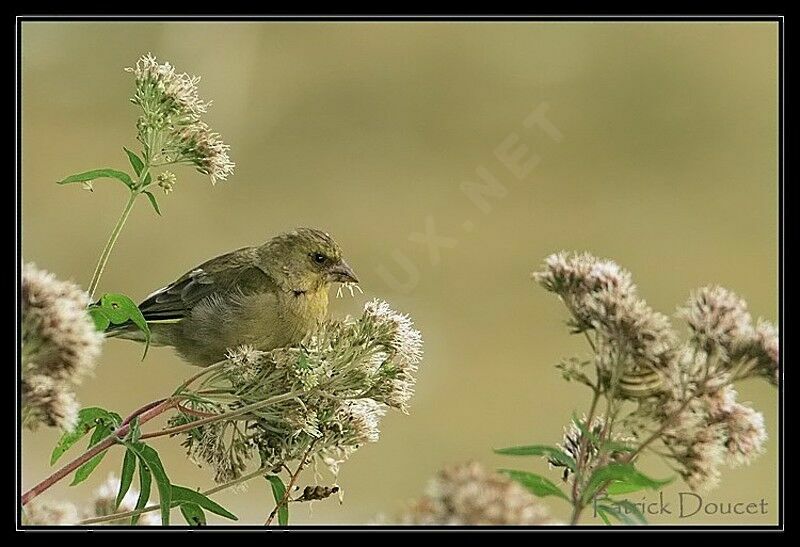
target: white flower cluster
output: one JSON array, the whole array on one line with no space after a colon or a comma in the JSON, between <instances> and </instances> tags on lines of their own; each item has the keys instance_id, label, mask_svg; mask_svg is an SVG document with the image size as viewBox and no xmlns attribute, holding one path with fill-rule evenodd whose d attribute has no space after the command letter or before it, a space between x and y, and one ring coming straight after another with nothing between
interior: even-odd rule
<instances>
[{"instance_id":1,"label":"white flower cluster","mask_svg":"<svg viewBox=\"0 0 800 547\"><path fill-rule=\"evenodd\" d=\"M186 424L205 416L228 412L272 398L280 400L242 415L198 426L188 432L184 444L193 460L213 468L217 482L226 482L239 477L256 454L260 457L262 465L276 467L309 454L317 457L335 471L338 465L363 444L378 441L379 424L388 407L406 412L413 392L417 367L422 355L422 339L409 318L392 310L386 303L377 300L367 303L361 318L326 322L300 345L262 352L246 346L230 351L225 365L206 379L184 404L185 411L170 420L172 426Z\"/></svg>"},{"instance_id":2,"label":"white flower cluster","mask_svg":"<svg viewBox=\"0 0 800 547\"><path fill-rule=\"evenodd\" d=\"M225 179L232 173L235 166L228 154L230 147L223 142L219 134L212 131L201 118L211 104L199 98L197 87L200 78L183 73L178 73L170 63L159 64L154 56L148 54L141 57L134 67L125 69L136 77L136 89L131 101L142 108L143 112L137 124L138 137L144 148L151 165L164 165L178 163L192 164L200 172L210 177L212 184ZM159 180L160 185L169 192L174 185L174 176L166 180Z\"/></svg>"}]
</instances>

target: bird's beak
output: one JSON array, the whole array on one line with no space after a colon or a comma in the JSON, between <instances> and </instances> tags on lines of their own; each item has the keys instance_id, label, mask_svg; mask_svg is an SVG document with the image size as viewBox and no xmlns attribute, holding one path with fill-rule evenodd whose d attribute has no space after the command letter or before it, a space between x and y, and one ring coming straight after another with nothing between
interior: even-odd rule
<instances>
[{"instance_id":1,"label":"bird's beak","mask_svg":"<svg viewBox=\"0 0 800 547\"><path fill-rule=\"evenodd\" d=\"M358 278L350 266L343 260L329 270L329 279L331 282L350 283L358 283Z\"/></svg>"}]
</instances>

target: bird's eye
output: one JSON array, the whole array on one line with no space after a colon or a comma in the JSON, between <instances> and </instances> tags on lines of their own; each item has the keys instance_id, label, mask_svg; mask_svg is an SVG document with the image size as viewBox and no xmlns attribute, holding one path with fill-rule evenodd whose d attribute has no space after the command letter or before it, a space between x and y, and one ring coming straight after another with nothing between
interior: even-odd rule
<instances>
[{"instance_id":1,"label":"bird's eye","mask_svg":"<svg viewBox=\"0 0 800 547\"><path fill-rule=\"evenodd\" d=\"M326 256L320 253L312 253L312 258L316 263L321 264L325 262L326 258Z\"/></svg>"}]
</instances>

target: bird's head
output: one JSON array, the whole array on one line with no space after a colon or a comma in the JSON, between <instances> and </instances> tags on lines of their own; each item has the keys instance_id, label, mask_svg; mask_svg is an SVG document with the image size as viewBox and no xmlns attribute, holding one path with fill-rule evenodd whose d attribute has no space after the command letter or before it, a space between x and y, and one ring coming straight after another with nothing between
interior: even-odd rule
<instances>
[{"instance_id":1,"label":"bird's head","mask_svg":"<svg viewBox=\"0 0 800 547\"><path fill-rule=\"evenodd\" d=\"M264 246L264 257L269 263L271 272L282 281L286 288L297 291L311 291L325 288L331 283L358 283L358 278L352 269L343 258L341 248L330 235L320 230L309 228L299 228L293 231L275 237Z\"/></svg>"}]
</instances>

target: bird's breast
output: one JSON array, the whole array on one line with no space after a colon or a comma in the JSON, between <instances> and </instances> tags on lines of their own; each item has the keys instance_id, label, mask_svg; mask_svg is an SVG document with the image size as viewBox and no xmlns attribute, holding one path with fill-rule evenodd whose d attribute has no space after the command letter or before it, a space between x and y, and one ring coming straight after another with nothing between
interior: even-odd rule
<instances>
[{"instance_id":1,"label":"bird's breast","mask_svg":"<svg viewBox=\"0 0 800 547\"><path fill-rule=\"evenodd\" d=\"M326 290L320 290L316 291L308 291L300 293L291 293L286 300L285 309L288 315L287 320L301 325L304 329L309 330L318 324L327 315L328 299L328 295Z\"/></svg>"}]
</instances>

